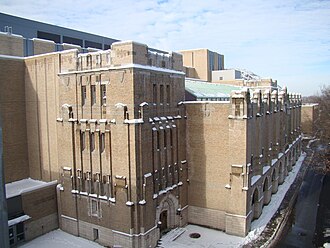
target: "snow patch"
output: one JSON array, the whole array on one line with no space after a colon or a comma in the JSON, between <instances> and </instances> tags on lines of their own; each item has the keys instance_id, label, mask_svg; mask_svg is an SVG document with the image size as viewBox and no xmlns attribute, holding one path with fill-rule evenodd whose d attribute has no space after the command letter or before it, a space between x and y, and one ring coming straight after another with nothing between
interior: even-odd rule
<instances>
[{"instance_id":1,"label":"snow patch","mask_svg":"<svg viewBox=\"0 0 330 248\"><path fill-rule=\"evenodd\" d=\"M270 166L264 166L263 169L263 174L267 173L267 172L270 168Z\"/></svg>"},{"instance_id":2,"label":"snow patch","mask_svg":"<svg viewBox=\"0 0 330 248\"><path fill-rule=\"evenodd\" d=\"M299 158L296 164L285 179L284 183L278 187L278 192L272 196L270 203L262 209L262 213L260 217L252 222L251 225L251 230L245 238L242 244L246 244L256 239L262 232L265 228L267 224L273 216L279 207L287 191L295 180L296 176L299 171L304 160L307 154L303 153Z\"/></svg>"},{"instance_id":3,"label":"snow patch","mask_svg":"<svg viewBox=\"0 0 330 248\"><path fill-rule=\"evenodd\" d=\"M12 226L25 221L31 218L31 217L27 215L23 215L23 216L18 217L14 219L8 220L8 227Z\"/></svg>"},{"instance_id":4,"label":"snow patch","mask_svg":"<svg viewBox=\"0 0 330 248\"><path fill-rule=\"evenodd\" d=\"M251 186L252 186L262 177L259 175L255 175L257 176L253 176L251 179Z\"/></svg>"}]
</instances>

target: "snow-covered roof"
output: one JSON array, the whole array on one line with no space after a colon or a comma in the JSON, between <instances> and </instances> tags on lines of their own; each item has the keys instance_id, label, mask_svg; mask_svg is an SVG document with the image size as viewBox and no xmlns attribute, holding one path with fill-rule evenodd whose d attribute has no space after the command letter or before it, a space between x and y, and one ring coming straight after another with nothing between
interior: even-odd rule
<instances>
[{"instance_id":1,"label":"snow-covered roof","mask_svg":"<svg viewBox=\"0 0 330 248\"><path fill-rule=\"evenodd\" d=\"M261 80L261 77L254 73L245 69L242 69L236 68L234 69L241 72L241 79L248 80Z\"/></svg>"},{"instance_id":2,"label":"snow-covered roof","mask_svg":"<svg viewBox=\"0 0 330 248\"><path fill-rule=\"evenodd\" d=\"M29 178L25 179L24 179L10 183L8 183L5 185L6 191L6 199L16 196L20 195L23 193L28 192L42 188L46 187L50 185L54 185L57 184L57 181L47 182L36 180Z\"/></svg>"},{"instance_id":3,"label":"snow-covered roof","mask_svg":"<svg viewBox=\"0 0 330 248\"><path fill-rule=\"evenodd\" d=\"M236 90L240 90L243 88L242 87L224 84L216 83L212 83L198 79L186 78L185 81L185 89L190 93L198 98L229 98L230 96L231 91Z\"/></svg>"}]
</instances>

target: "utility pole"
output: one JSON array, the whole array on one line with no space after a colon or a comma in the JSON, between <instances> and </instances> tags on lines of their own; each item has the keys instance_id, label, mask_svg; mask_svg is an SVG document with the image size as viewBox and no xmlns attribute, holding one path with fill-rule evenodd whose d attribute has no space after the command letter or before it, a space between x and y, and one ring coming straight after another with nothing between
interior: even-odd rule
<instances>
[{"instance_id":1,"label":"utility pole","mask_svg":"<svg viewBox=\"0 0 330 248\"><path fill-rule=\"evenodd\" d=\"M4 166L3 161L3 146L2 131L1 112L0 115L0 231L1 229L0 236L0 247L7 248L9 248L9 240L8 223L8 219L7 206L5 190Z\"/></svg>"}]
</instances>

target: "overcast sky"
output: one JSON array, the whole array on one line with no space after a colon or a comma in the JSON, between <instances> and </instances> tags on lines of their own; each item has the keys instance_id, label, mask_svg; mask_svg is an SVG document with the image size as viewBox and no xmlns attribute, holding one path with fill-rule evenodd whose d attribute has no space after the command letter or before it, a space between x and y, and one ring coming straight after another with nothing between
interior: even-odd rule
<instances>
[{"instance_id":1,"label":"overcast sky","mask_svg":"<svg viewBox=\"0 0 330 248\"><path fill-rule=\"evenodd\" d=\"M225 55L225 68L242 68L247 69L263 77L277 79L280 85L287 85L290 92L300 92L307 96L316 92L321 85L330 85L330 0L199 0L104 0L95 0L91 1L79 0L68 1L62 0L0 0L0 11L9 14L110 37L122 40L133 40L145 43L151 47L171 51L196 48L207 48Z\"/></svg>"}]
</instances>

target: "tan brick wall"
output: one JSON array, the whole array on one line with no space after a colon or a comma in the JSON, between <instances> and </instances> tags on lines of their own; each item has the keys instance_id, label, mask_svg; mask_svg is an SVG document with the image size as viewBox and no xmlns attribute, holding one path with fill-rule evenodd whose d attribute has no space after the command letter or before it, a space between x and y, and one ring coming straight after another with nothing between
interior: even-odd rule
<instances>
[{"instance_id":1,"label":"tan brick wall","mask_svg":"<svg viewBox=\"0 0 330 248\"><path fill-rule=\"evenodd\" d=\"M55 43L52 41L40 39L35 39L37 38L31 40L33 40L33 49L34 55L43 54L53 52L55 51Z\"/></svg>"},{"instance_id":2,"label":"tan brick wall","mask_svg":"<svg viewBox=\"0 0 330 248\"><path fill-rule=\"evenodd\" d=\"M0 78L1 76L0 85L0 110L2 117L3 139L3 158L5 174L5 182L7 183L26 178L29 176L29 168L27 138L27 132L25 119L26 117L26 108L24 78L24 61L19 59L12 59L0 57Z\"/></svg>"},{"instance_id":3,"label":"tan brick wall","mask_svg":"<svg viewBox=\"0 0 330 248\"><path fill-rule=\"evenodd\" d=\"M226 212L224 211L216 210L208 208L202 208L193 206L189 206L188 209L188 222L190 223L208 227L217 229L222 230L224 231L226 226Z\"/></svg>"},{"instance_id":4,"label":"tan brick wall","mask_svg":"<svg viewBox=\"0 0 330 248\"><path fill-rule=\"evenodd\" d=\"M60 86L58 82L57 74L59 66L59 54L52 55L41 55L32 57L25 60L26 67L25 74L25 83L26 115L28 147L30 170L30 175L32 178L44 180L46 181L57 180L59 177L57 141L57 130L56 119L58 116L58 102L59 96L58 87Z\"/></svg>"},{"instance_id":5,"label":"tan brick wall","mask_svg":"<svg viewBox=\"0 0 330 248\"><path fill-rule=\"evenodd\" d=\"M46 216L34 221L26 221L24 225L25 229L25 240L31 240L37 237L47 233L53 230L55 230L59 228L58 217L57 213L55 213L50 215Z\"/></svg>"},{"instance_id":6,"label":"tan brick wall","mask_svg":"<svg viewBox=\"0 0 330 248\"><path fill-rule=\"evenodd\" d=\"M22 57L24 56L24 49L23 44L24 40L22 36L11 34L13 35L9 34L0 32L0 54L4 55L8 55Z\"/></svg>"}]
</instances>

